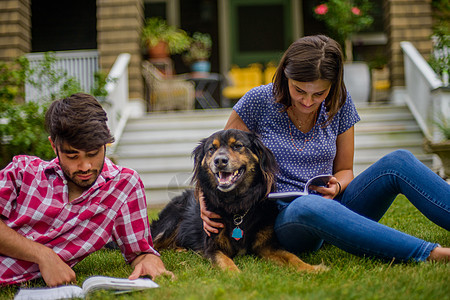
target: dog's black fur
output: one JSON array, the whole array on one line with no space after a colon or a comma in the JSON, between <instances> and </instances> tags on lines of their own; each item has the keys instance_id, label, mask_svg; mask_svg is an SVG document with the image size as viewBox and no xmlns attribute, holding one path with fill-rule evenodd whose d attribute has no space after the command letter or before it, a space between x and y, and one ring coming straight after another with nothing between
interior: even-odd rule
<instances>
[{"instance_id":1,"label":"dog's black fur","mask_svg":"<svg viewBox=\"0 0 450 300\"><path fill-rule=\"evenodd\" d=\"M274 222L277 212L276 204L272 201L267 200L267 195L274 187L274 174L277 169L275 159L271 151L263 145L259 138L255 134L233 129L218 132L202 140L193 152L194 164L193 181L197 190L203 193L205 206L209 211L214 212L221 216L220 222L224 224L224 228L219 230L218 234L207 235L203 228L203 221L200 216L200 206L192 190L185 191L181 196L176 197L160 212L158 220L152 222L151 229L156 250L171 248L185 248L200 252L221 268L239 271L231 259L238 254L251 253L286 264L295 266L299 270L316 270L322 267L309 265L303 262L296 256L279 248L273 229ZM238 240L232 237L232 230L237 227L233 220L236 216L244 216L239 228L243 230L243 237Z\"/></svg>"}]
</instances>

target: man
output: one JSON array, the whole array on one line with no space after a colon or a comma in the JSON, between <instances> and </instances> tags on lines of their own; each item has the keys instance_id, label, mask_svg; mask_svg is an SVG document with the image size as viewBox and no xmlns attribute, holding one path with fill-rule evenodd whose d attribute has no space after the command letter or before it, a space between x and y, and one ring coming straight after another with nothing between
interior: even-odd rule
<instances>
[{"instance_id":1,"label":"man","mask_svg":"<svg viewBox=\"0 0 450 300\"><path fill-rule=\"evenodd\" d=\"M90 254L100 249L112 238L119 246L125 259L135 269L128 278L133 279L147 275L153 278L162 274L167 274L173 277L172 273L166 270L157 252L152 248L153 244L150 233L144 189L138 174L133 170L117 166L105 157L106 144L114 142L106 123L107 116L100 104L91 95L79 93L52 103L46 114L46 127L50 134L49 140L57 158L49 162L44 161L36 157L22 155L14 157L12 162L4 169L0 171L0 284L14 284L41 277L50 287L77 281L72 267Z\"/></svg>"}]
</instances>

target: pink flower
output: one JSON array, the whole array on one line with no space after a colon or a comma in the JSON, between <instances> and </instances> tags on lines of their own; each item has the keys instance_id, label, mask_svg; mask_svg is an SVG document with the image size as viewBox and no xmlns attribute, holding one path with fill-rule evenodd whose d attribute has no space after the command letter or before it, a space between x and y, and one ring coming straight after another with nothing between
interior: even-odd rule
<instances>
[{"instance_id":1,"label":"pink flower","mask_svg":"<svg viewBox=\"0 0 450 300\"><path fill-rule=\"evenodd\" d=\"M357 7L352 7L352 8L351 10L354 15L358 15L358 17L361 13L360 9Z\"/></svg>"},{"instance_id":2,"label":"pink flower","mask_svg":"<svg viewBox=\"0 0 450 300\"><path fill-rule=\"evenodd\" d=\"M316 14L321 15L325 15L327 13L328 9L328 8L326 4L320 4L322 5L318 5L315 9L316 10L314 10Z\"/></svg>"}]
</instances>

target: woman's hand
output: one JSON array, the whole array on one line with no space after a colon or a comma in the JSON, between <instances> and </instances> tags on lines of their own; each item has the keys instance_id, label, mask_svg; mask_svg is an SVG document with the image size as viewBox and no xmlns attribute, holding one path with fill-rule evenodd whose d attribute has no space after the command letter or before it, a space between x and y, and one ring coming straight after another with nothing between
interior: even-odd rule
<instances>
[{"instance_id":1,"label":"woman's hand","mask_svg":"<svg viewBox=\"0 0 450 300\"><path fill-rule=\"evenodd\" d=\"M324 198L331 199L333 199L339 195L341 191L341 187L340 184L336 178L337 177L330 177L332 178L328 181L327 186L310 186L311 189L316 191L321 194Z\"/></svg>"},{"instance_id":2,"label":"woman's hand","mask_svg":"<svg viewBox=\"0 0 450 300\"><path fill-rule=\"evenodd\" d=\"M209 237L211 233L217 233L219 232L217 228L222 228L225 226L221 223L210 220L213 218L215 219L219 219L221 218L218 214L211 212L206 209L206 206L204 200L204 196L202 191L199 191L198 196L200 207L201 213L201 217L203 221L203 226L204 230Z\"/></svg>"}]
</instances>

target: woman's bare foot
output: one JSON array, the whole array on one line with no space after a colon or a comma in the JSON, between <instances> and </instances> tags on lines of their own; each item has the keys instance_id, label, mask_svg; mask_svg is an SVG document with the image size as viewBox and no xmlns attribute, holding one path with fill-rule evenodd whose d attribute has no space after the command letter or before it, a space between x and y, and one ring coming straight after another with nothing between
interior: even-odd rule
<instances>
[{"instance_id":1,"label":"woman's bare foot","mask_svg":"<svg viewBox=\"0 0 450 300\"><path fill-rule=\"evenodd\" d=\"M437 247L433 250L432 250L428 258L426 259L429 261L440 261L449 262L450 260L450 248Z\"/></svg>"}]
</instances>

